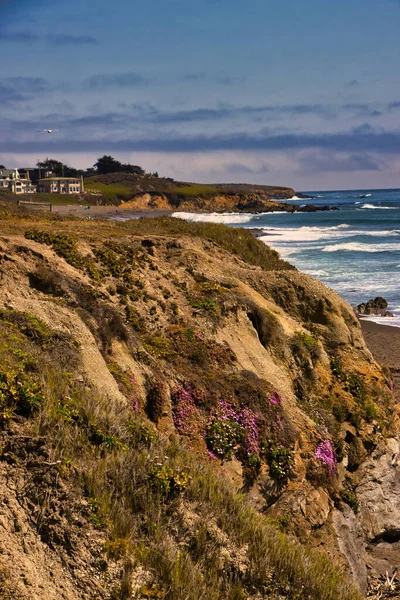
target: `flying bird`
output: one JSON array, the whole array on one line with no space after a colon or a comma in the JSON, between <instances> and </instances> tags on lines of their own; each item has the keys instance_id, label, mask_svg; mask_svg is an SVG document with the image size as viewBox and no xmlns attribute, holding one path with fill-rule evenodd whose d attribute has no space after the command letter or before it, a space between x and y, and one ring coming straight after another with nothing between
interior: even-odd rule
<instances>
[{"instance_id":1,"label":"flying bird","mask_svg":"<svg viewBox=\"0 0 400 600\"><path fill-rule=\"evenodd\" d=\"M41 130L37 130L38 133L45 132L49 134L53 133L54 132L60 132L60 130L56 129L45 129Z\"/></svg>"}]
</instances>

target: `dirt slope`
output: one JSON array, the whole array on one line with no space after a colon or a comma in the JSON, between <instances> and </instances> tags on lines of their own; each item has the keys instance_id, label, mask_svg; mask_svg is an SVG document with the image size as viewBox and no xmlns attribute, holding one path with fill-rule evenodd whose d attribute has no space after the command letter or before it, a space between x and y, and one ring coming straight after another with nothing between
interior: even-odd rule
<instances>
[{"instance_id":1,"label":"dirt slope","mask_svg":"<svg viewBox=\"0 0 400 600\"><path fill-rule=\"evenodd\" d=\"M107 225L107 236L100 224L36 219L7 225L1 240L0 266L3 381L1 452L0 566L3 570L3 598L202 598L201 587L211 575L203 560L214 555L215 598L336 598L337 592L320 587L318 576L299 575L300 558L284 567L278 551L270 546L268 567L253 567L265 550L253 553L254 536L245 537L254 517L236 517L233 525L227 515L250 505L265 516L256 528L275 527L300 541L299 553L314 547L328 552L330 563L350 574L364 594L367 590L366 547L371 540L365 506L356 491L361 479L365 488L364 463L397 432L398 408L390 391L390 373L381 371L364 344L360 328L349 306L321 283L294 270L274 270L250 264L204 236L171 233L175 225L165 221L164 234L132 230L147 225ZM29 410L18 408L22 398L4 387L21 363L45 392L35 404L28 392ZM193 567L186 567L185 586L143 551L143 539L176 562L178 547ZM215 504L219 492L206 493L205 471L241 493L240 499ZM149 506L136 499L136 512L129 513L124 495L133 483L138 490L145 486ZM288 579L299 582L294 597L287 593ZM359 596L343 586L340 597L355 598ZM116 508L125 518L123 526L116 519ZM376 562L368 574L380 575ZM262 585L253 573L265 573ZM385 524L376 524L374 538ZM128 453L137 466L128 466ZM361 547L357 558L351 549ZM153 534L161 526L162 537Z\"/></svg>"}]
</instances>

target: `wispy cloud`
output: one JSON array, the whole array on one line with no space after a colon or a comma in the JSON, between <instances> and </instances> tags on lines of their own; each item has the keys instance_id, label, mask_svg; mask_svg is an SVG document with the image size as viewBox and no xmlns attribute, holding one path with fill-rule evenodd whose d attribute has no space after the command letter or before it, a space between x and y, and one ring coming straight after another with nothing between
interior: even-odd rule
<instances>
[{"instance_id":1,"label":"wispy cloud","mask_svg":"<svg viewBox=\"0 0 400 600\"><path fill-rule=\"evenodd\" d=\"M56 34L56 35L47 36L43 39L52 45L59 46L90 45L94 45L98 44L98 40L95 38L89 35Z\"/></svg>"},{"instance_id":2,"label":"wispy cloud","mask_svg":"<svg viewBox=\"0 0 400 600\"><path fill-rule=\"evenodd\" d=\"M354 79L350 81L344 83L344 87L351 88L357 87L360 86L360 82L358 80Z\"/></svg>"},{"instance_id":3,"label":"wispy cloud","mask_svg":"<svg viewBox=\"0 0 400 600\"><path fill-rule=\"evenodd\" d=\"M366 152L360 153L345 153L338 154L334 152L326 151L321 152L321 150L303 153L299 159L299 171L303 173L312 173L316 171L321 172L340 172L363 171L379 171L385 168L385 162L379 157Z\"/></svg>"},{"instance_id":4,"label":"wispy cloud","mask_svg":"<svg viewBox=\"0 0 400 600\"><path fill-rule=\"evenodd\" d=\"M8 77L0 80L0 100L5 104L12 102L24 101L28 100L38 93L43 93L49 89L49 84L45 79L38 77Z\"/></svg>"},{"instance_id":5,"label":"wispy cloud","mask_svg":"<svg viewBox=\"0 0 400 600\"><path fill-rule=\"evenodd\" d=\"M297 116L310 115L316 115L325 118L335 118L335 113L331 107L320 105L312 105L301 104L297 105L288 105L244 106L238 107L227 105L215 108L199 108L188 110L173 111L167 112L160 111L154 108L145 108L142 115L146 120L162 124L191 122L202 121L215 121L243 117L258 117L262 116L269 119L280 118L285 115Z\"/></svg>"},{"instance_id":6,"label":"wispy cloud","mask_svg":"<svg viewBox=\"0 0 400 600\"><path fill-rule=\"evenodd\" d=\"M84 83L87 88L94 90L102 90L110 88L125 88L134 87L148 83L148 79L140 74L133 72L127 72L129 73L113 74L100 74L94 75L86 79Z\"/></svg>"},{"instance_id":7,"label":"wispy cloud","mask_svg":"<svg viewBox=\"0 0 400 600\"><path fill-rule=\"evenodd\" d=\"M37 43L41 42L53 46L70 46L93 45L97 44L98 40L92 36L88 35L61 34L41 35L31 31L0 31L0 42L8 43L25 44L29 45L33 43Z\"/></svg>"},{"instance_id":8,"label":"wispy cloud","mask_svg":"<svg viewBox=\"0 0 400 600\"><path fill-rule=\"evenodd\" d=\"M64 138L51 140L51 149L68 152L101 151L114 152L133 151L171 153L182 152L188 153L199 152L230 151L282 152L306 150L319 150L323 152L344 152L357 155L356 160L359 168L366 162L369 155L375 153L384 155L389 154L398 154L400 147L400 132L350 130L339 133L324 133L320 134L302 133L290 133L279 135L270 135L264 132L253 134L242 132L231 134L202 135L159 134L140 138L136 136L118 140L111 140L109 136L102 139L88 139L83 137L77 140ZM0 151L20 152L25 151L46 151L49 142L44 143L39 141L19 141L0 139Z\"/></svg>"}]
</instances>

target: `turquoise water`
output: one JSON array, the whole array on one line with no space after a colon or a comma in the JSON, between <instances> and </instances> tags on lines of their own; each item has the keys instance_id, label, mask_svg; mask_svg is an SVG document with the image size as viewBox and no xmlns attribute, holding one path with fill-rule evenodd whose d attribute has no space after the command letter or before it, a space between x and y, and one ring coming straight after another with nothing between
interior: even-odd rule
<instances>
[{"instance_id":1,"label":"turquoise water","mask_svg":"<svg viewBox=\"0 0 400 600\"><path fill-rule=\"evenodd\" d=\"M295 204L329 205L339 207L337 211L306 213L224 214L203 214L175 213L175 216L189 220L221 222L229 226L260 229L261 239L280 252L282 256L301 270L319 279L339 293L343 298L353 305L379 295L383 296L388 300L390 309L396 316L392 319L385 318L382 322L400 327L400 189L392 190L377 190L309 192L314 198L309 200L289 200Z\"/></svg>"}]
</instances>

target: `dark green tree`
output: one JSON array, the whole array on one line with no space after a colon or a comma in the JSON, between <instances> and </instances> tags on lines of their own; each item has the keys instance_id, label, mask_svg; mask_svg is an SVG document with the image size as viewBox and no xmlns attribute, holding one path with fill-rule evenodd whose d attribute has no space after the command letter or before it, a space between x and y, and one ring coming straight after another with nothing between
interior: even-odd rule
<instances>
[{"instance_id":1,"label":"dark green tree","mask_svg":"<svg viewBox=\"0 0 400 600\"><path fill-rule=\"evenodd\" d=\"M121 173L127 173L139 175L141 176L145 174L145 172L140 166L134 165L127 163L124 164L117 160L113 156L105 155L98 159L94 166L97 174L104 174L120 172Z\"/></svg>"},{"instance_id":2,"label":"dark green tree","mask_svg":"<svg viewBox=\"0 0 400 600\"><path fill-rule=\"evenodd\" d=\"M72 167L70 167L55 159L49 158L48 157L43 161L37 161L37 167L41 169L46 169L51 171L57 176L72 177L76 177L80 176L83 171L80 171Z\"/></svg>"},{"instance_id":3,"label":"dark green tree","mask_svg":"<svg viewBox=\"0 0 400 600\"><path fill-rule=\"evenodd\" d=\"M105 174L118 172L122 172L122 163L118 161L109 155L105 155L98 159L94 166L98 174Z\"/></svg>"}]
</instances>

